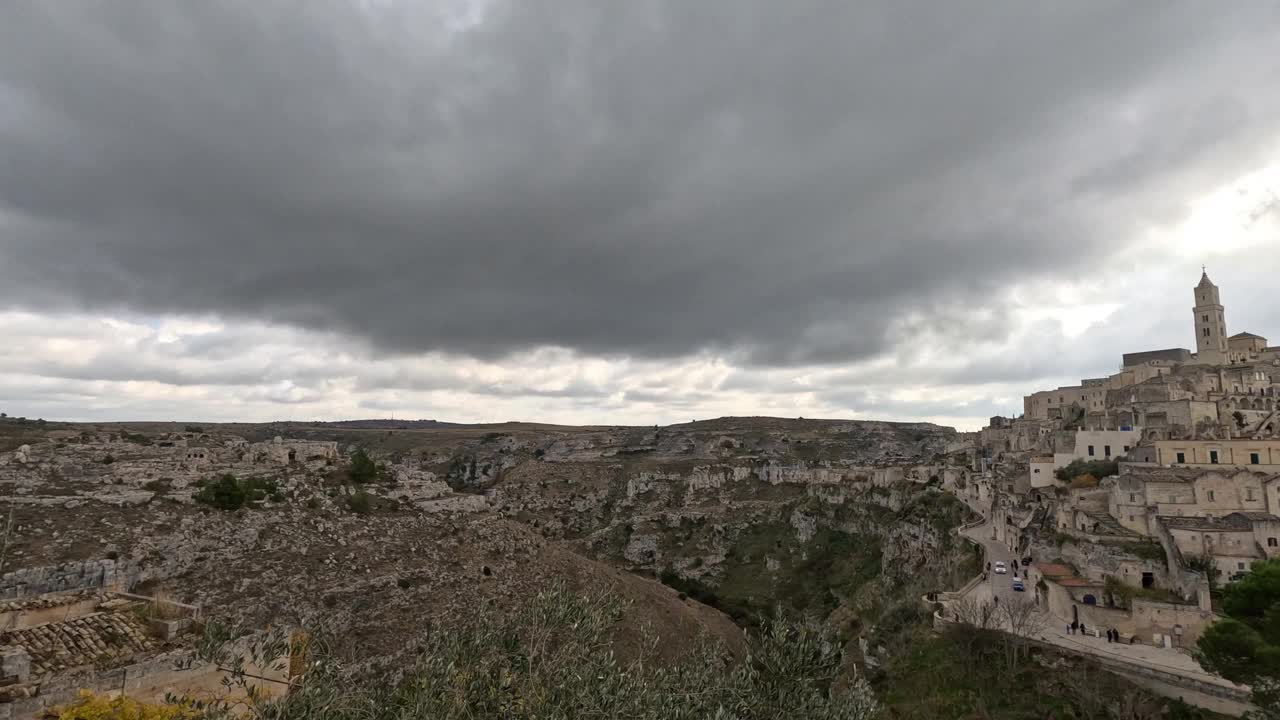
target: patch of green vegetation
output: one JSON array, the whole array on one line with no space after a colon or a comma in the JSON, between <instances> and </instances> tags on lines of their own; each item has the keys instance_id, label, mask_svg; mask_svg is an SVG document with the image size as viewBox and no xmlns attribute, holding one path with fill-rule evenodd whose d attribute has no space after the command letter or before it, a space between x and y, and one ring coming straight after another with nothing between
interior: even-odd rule
<instances>
[{"instance_id":1,"label":"patch of green vegetation","mask_svg":"<svg viewBox=\"0 0 1280 720\"><path fill-rule=\"evenodd\" d=\"M236 510L247 506L251 507L261 502L270 496L279 494L278 486L272 478L252 478L240 479L229 473L212 482L206 482L192 498L197 502L206 504L222 510Z\"/></svg>"},{"instance_id":2,"label":"patch of green vegetation","mask_svg":"<svg viewBox=\"0 0 1280 720\"><path fill-rule=\"evenodd\" d=\"M559 584L526 600L514 613L481 608L471 623L427 628L419 642L416 660L401 673L373 672L354 677L336 655L325 653L328 638L320 637L304 679L281 697L243 691L254 681L244 673L245 659L236 660L229 646L232 633L215 625L206 626L200 659L229 668L237 704L247 695L247 715L282 720L324 718L331 720L426 718L437 720L568 718L625 718L632 720L727 718L761 720L790 717L812 720L871 720L879 708L865 680L851 671L840 644L821 625L777 619L746 639L746 659L734 659L723 646L706 637L693 637L687 650L670 658L659 658L656 638L646 629L632 658L621 658L611 649L624 638L623 603L612 595L578 596ZM271 642L266 664L288 655L287 641ZM215 717L231 716L231 700L213 707Z\"/></svg>"},{"instance_id":3,"label":"patch of green vegetation","mask_svg":"<svg viewBox=\"0 0 1280 720\"><path fill-rule=\"evenodd\" d=\"M1196 655L1205 668L1234 682L1251 685L1251 701L1263 710L1256 717L1269 718L1280 717L1280 558L1270 558L1252 563L1250 572L1244 577L1225 587L1222 592L1222 610L1226 617L1213 623L1198 640Z\"/></svg>"},{"instance_id":4,"label":"patch of green vegetation","mask_svg":"<svg viewBox=\"0 0 1280 720\"><path fill-rule=\"evenodd\" d=\"M755 525L737 538L724 563L720 579L714 588L696 581L677 578L669 571L659 576L662 581L700 601L721 609L743 625L756 626L779 606L786 610L824 617L864 586L879 576L881 569L880 544L872 538L821 528L806 543L800 543L789 525L779 522ZM768 568L770 559L777 564L775 571Z\"/></svg>"},{"instance_id":5,"label":"patch of green vegetation","mask_svg":"<svg viewBox=\"0 0 1280 720\"><path fill-rule=\"evenodd\" d=\"M1101 459L1095 460L1088 460L1078 459L1055 471L1055 477L1062 482L1070 481L1077 477L1087 475L1097 479L1104 478L1118 473L1118 461Z\"/></svg>"},{"instance_id":6,"label":"patch of green vegetation","mask_svg":"<svg viewBox=\"0 0 1280 720\"><path fill-rule=\"evenodd\" d=\"M384 463L375 462L363 447L359 447L352 453L347 470L348 477L353 483L362 484L386 481L390 475Z\"/></svg>"},{"instance_id":7,"label":"patch of green vegetation","mask_svg":"<svg viewBox=\"0 0 1280 720\"><path fill-rule=\"evenodd\" d=\"M1104 597L1112 604L1123 609L1131 608L1133 599L1143 599L1158 602L1177 604L1185 604L1186 600L1169 589L1157 587L1144 588L1127 585L1115 577L1107 575L1104 579Z\"/></svg>"},{"instance_id":8,"label":"patch of green vegetation","mask_svg":"<svg viewBox=\"0 0 1280 720\"><path fill-rule=\"evenodd\" d=\"M902 521L929 524L944 542L949 542L954 537L951 530L964 524L973 513L964 503L948 493L929 491L922 492L917 491L898 514Z\"/></svg>"}]
</instances>

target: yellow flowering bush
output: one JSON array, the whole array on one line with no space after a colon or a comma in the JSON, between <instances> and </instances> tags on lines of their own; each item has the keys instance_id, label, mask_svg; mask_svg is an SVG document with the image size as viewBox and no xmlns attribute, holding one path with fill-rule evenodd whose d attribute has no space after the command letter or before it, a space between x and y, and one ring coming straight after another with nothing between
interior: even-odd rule
<instances>
[{"instance_id":1,"label":"yellow flowering bush","mask_svg":"<svg viewBox=\"0 0 1280 720\"><path fill-rule=\"evenodd\" d=\"M57 720L189 720L195 718L196 714L191 708L180 705L143 703L128 697L108 697L83 690L75 702L60 709Z\"/></svg>"}]
</instances>

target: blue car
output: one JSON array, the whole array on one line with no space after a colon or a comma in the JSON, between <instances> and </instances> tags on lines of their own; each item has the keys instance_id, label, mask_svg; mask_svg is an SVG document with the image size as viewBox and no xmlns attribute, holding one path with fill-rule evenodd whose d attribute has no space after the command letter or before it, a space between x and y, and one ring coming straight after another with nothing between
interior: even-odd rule
<instances>
[{"instance_id":1,"label":"blue car","mask_svg":"<svg viewBox=\"0 0 1280 720\"><path fill-rule=\"evenodd\" d=\"M1020 577L1015 576L1012 580L1011 585L1013 590L1021 592L1025 591L1025 587L1023 582Z\"/></svg>"}]
</instances>

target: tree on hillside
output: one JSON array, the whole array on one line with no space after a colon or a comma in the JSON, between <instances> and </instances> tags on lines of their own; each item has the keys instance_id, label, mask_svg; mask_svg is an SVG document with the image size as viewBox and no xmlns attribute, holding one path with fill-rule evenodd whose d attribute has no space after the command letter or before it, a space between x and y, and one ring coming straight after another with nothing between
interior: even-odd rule
<instances>
[{"instance_id":1,"label":"tree on hillside","mask_svg":"<svg viewBox=\"0 0 1280 720\"><path fill-rule=\"evenodd\" d=\"M351 456L347 474L353 483L362 484L383 480L387 477L387 470L384 464L375 462L363 447L359 447Z\"/></svg>"},{"instance_id":2,"label":"tree on hillside","mask_svg":"<svg viewBox=\"0 0 1280 720\"><path fill-rule=\"evenodd\" d=\"M1229 680L1252 686L1252 701L1261 709L1259 717L1271 720L1280 718L1280 557L1253 563L1251 573L1223 589L1222 609L1226 617L1212 624L1197 642L1197 657L1205 668Z\"/></svg>"}]
</instances>

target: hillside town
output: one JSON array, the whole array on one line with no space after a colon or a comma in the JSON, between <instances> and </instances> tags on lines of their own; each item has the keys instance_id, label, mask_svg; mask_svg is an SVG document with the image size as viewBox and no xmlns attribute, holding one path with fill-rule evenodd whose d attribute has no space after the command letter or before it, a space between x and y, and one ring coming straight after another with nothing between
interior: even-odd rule
<instances>
[{"instance_id":1,"label":"hillside town","mask_svg":"<svg viewBox=\"0 0 1280 720\"><path fill-rule=\"evenodd\" d=\"M1188 653L1214 619L1217 590L1246 576L1254 562L1280 555L1280 347L1268 346L1266 338L1247 331L1229 335L1220 290L1204 272L1193 291L1194 348L1159 349L1124 354L1117 373L1027 395L1019 417L995 417L979 432L963 434L949 450L964 457L976 480L961 491L990 520L978 540L999 546L995 554L1012 559L1007 575L1024 574L1018 582L1061 632ZM1013 582L1001 576L990 581L1008 585Z\"/></svg>"}]
</instances>

